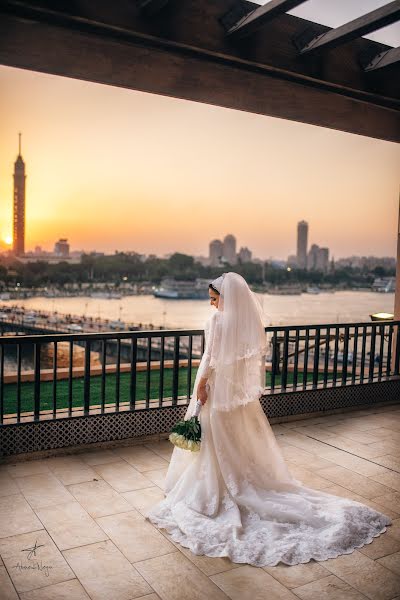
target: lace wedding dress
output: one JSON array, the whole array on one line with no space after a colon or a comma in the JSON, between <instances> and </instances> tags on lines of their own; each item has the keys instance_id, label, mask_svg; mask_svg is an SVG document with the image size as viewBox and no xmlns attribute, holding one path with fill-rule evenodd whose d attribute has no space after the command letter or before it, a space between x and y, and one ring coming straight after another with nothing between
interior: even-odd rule
<instances>
[{"instance_id":1,"label":"lace wedding dress","mask_svg":"<svg viewBox=\"0 0 400 600\"><path fill-rule=\"evenodd\" d=\"M273 566L280 562L290 565L307 562L313 559L320 561L350 553L369 542L385 531L392 519L360 503L307 487L290 474L275 437L258 399L227 411L213 410L215 375L211 350L215 345L215 337L220 315L216 311L205 326L206 346L195 381L193 394L185 418L192 416L197 398L196 391L200 377L208 376L208 398L200 413L202 432L201 450L193 452L174 447L165 482L166 497L146 513L146 518L169 533L174 541L191 550L194 554L215 557L229 557L233 562L250 564L256 566Z\"/></svg>"}]
</instances>

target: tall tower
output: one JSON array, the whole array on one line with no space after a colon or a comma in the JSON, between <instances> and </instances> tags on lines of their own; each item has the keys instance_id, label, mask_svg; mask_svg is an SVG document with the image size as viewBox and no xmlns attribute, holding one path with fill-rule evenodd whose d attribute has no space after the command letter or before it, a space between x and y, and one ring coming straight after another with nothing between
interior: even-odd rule
<instances>
[{"instance_id":1,"label":"tall tower","mask_svg":"<svg viewBox=\"0 0 400 600\"><path fill-rule=\"evenodd\" d=\"M225 236L223 243L223 254L228 263L232 265L236 264L237 260L236 253L236 239L231 233Z\"/></svg>"},{"instance_id":2,"label":"tall tower","mask_svg":"<svg viewBox=\"0 0 400 600\"><path fill-rule=\"evenodd\" d=\"M307 251L308 229L308 223L305 221L299 221L297 228L297 267L303 269L307 268Z\"/></svg>"},{"instance_id":3,"label":"tall tower","mask_svg":"<svg viewBox=\"0 0 400 600\"><path fill-rule=\"evenodd\" d=\"M19 135L19 153L14 165L14 185L13 208L13 251L16 256L20 256L24 254L25 250L25 181L26 177L25 172L25 164L21 155L21 132Z\"/></svg>"},{"instance_id":4,"label":"tall tower","mask_svg":"<svg viewBox=\"0 0 400 600\"><path fill-rule=\"evenodd\" d=\"M211 266L218 266L220 263L221 258L223 255L223 245L221 241L217 239L214 240L209 243L209 258Z\"/></svg>"}]
</instances>

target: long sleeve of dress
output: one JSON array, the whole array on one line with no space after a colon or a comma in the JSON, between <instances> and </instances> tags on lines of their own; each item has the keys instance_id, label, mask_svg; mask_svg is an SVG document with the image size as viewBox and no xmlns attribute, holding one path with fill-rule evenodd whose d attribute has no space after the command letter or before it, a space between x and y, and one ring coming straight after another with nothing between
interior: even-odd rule
<instances>
[{"instance_id":1,"label":"long sleeve of dress","mask_svg":"<svg viewBox=\"0 0 400 600\"><path fill-rule=\"evenodd\" d=\"M208 321L205 326L205 348L201 364L201 375L205 378L209 378L215 368L221 341L221 315L219 311L216 311Z\"/></svg>"}]
</instances>

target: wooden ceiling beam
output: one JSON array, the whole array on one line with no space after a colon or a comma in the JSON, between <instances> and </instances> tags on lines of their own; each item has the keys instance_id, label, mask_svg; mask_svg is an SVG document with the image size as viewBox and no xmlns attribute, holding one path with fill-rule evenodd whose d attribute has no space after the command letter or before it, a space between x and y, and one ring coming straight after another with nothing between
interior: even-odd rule
<instances>
[{"instance_id":1,"label":"wooden ceiling beam","mask_svg":"<svg viewBox=\"0 0 400 600\"><path fill-rule=\"evenodd\" d=\"M333 48L386 26L392 24L400 19L400 0L395 0L383 6L339 27L330 30L325 33L315 37L310 41L300 50L301 54L309 54L318 51Z\"/></svg>"},{"instance_id":2,"label":"wooden ceiling beam","mask_svg":"<svg viewBox=\"0 0 400 600\"><path fill-rule=\"evenodd\" d=\"M237 21L237 22L227 30L227 35L231 37L243 38L251 34L260 28L264 24L281 14L293 9L304 2L306 0L271 0L270 2L250 12Z\"/></svg>"},{"instance_id":3,"label":"wooden ceiling beam","mask_svg":"<svg viewBox=\"0 0 400 600\"><path fill-rule=\"evenodd\" d=\"M159 11L166 6L169 0L136 0L139 9L144 15L148 16L152 16L159 12Z\"/></svg>"},{"instance_id":4,"label":"wooden ceiling beam","mask_svg":"<svg viewBox=\"0 0 400 600\"><path fill-rule=\"evenodd\" d=\"M400 64L400 46L380 53L373 57L369 63L364 69L366 72L373 71L387 67Z\"/></svg>"},{"instance_id":5,"label":"wooden ceiling beam","mask_svg":"<svg viewBox=\"0 0 400 600\"><path fill-rule=\"evenodd\" d=\"M227 0L192 0L188 2L170 2L163 11L148 19L141 16L133 0L97 0L95 4L88 0L80 0L61 11L43 7L44 0L0 0L0 64L118 86L282 118L400 142L400 82L388 68L366 74L360 67L360 51L365 55L364 66L375 56L391 48L365 39L356 40L321 60L319 56L302 59L293 45L293 37L304 30L305 20L283 13L266 26L266 36L262 30L244 42L233 45L218 21ZM321 33L328 31L324 26L308 23ZM255 4L245 4L245 9L254 9Z\"/></svg>"}]
</instances>

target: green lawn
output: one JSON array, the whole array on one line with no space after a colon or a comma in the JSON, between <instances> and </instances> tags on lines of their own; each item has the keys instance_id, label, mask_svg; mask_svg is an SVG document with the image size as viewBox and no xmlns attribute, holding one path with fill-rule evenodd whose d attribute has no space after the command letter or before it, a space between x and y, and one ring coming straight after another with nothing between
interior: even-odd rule
<instances>
[{"instance_id":1,"label":"green lawn","mask_svg":"<svg viewBox=\"0 0 400 600\"><path fill-rule=\"evenodd\" d=\"M21 403L21 412L33 411L34 403L34 382L23 382L20 389ZM4 389L4 414L17 413L17 384L5 384ZM41 382L40 391L40 410L51 410L53 406L53 382ZM69 388L69 380L61 380L57 382L56 409L68 408ZM83 407L84 387L84 378L75 378L72 383L72 407ZM90 405L101 405L101 376L92 376L90 380ZM107 374L106 378L105 393L105 404L114 404L116 400L116 374ZM130 373L120 373L120 388L119 399L121 403L130 401ZM136 401L144 401L146 397L146 372L138 372L136 384ZM160 373L157 369L150 372L150 398L158 400ZM186 397L187 393L188 368L179 368L178 395ZM172 369L164 369L164 397L172 397ZM192 368L191 391L196 377L197 368ZM271 374L266 372L266 388L271 385ZM298 387L303 384L303 372L298 372ZM293 374L288 372L287 384L289 388L293 380ZM278 375L275 380L275 387L280 387L280 378ZM307 381L312 382L312 374L308 374ZM319 373L319 379L323 379L323 374Z\"/></svg>"}]
</instances>

